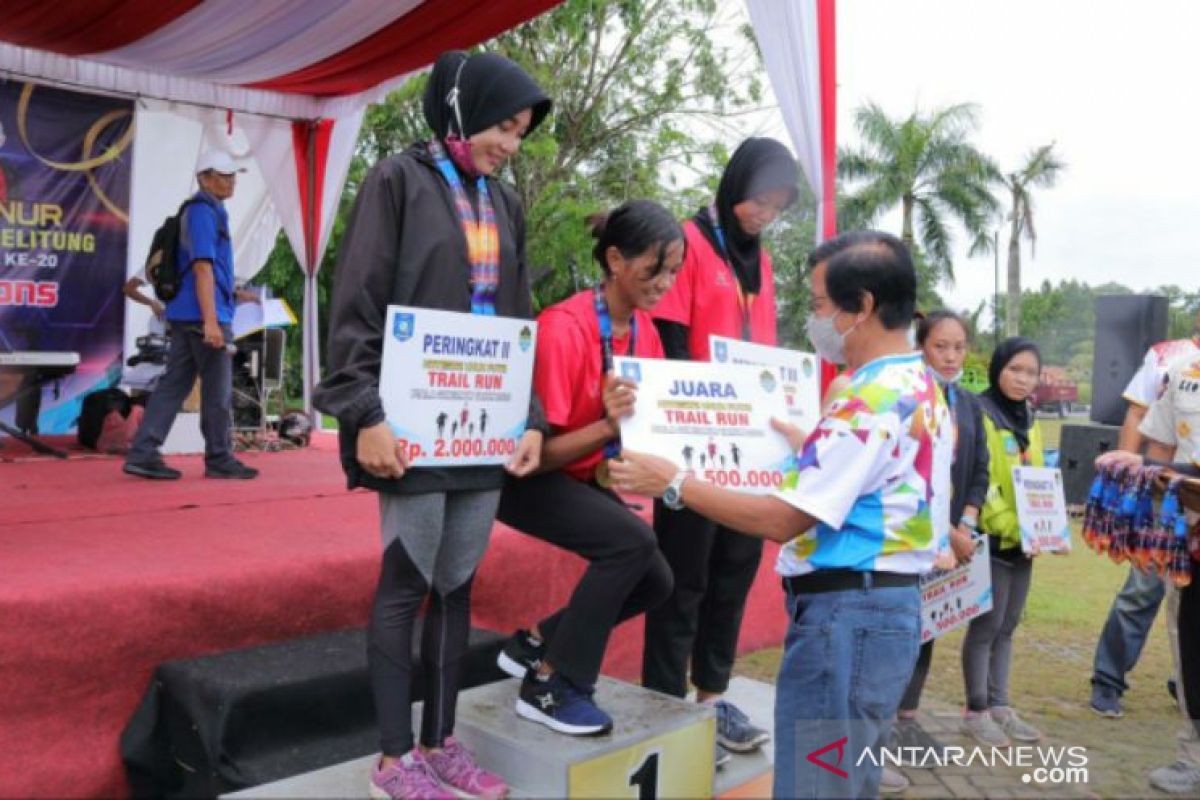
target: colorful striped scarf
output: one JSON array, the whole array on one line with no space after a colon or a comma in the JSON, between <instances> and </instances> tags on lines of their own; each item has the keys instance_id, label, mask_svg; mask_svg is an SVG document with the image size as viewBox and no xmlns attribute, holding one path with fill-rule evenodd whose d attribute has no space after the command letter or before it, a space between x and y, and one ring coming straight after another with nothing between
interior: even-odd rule
<instances>
[{"instance_id":1,"label":"colorful striped scarf","mask_svg":"<svg viewBox=\"0 0 1200 800\"><path fill-rule=\"evenodd\" d=\"M499 284L499 240L494 211L485 176L477 178L478 216L472 207L459 174L439 141L434 140L429 143L430 154L453 192L456 208L466 239L471 272L472 314L495 316L495 298Z\"/></svg>"}]
</instances>

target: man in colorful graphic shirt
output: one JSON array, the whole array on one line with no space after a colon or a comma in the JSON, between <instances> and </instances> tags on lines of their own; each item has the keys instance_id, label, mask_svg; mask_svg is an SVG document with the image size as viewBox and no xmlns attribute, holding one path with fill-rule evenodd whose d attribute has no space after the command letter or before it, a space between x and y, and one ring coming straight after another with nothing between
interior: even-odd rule
<instances>
[{"instance_id":1,"label":"man in colorful graphic shirt","mask_svg":"<svg viewBox=\"0 0 1200 800\"><path fill-rule=\"evenodd\" d=\"M610 469L621 489L658 496L746 534L783 542L776 568L783 577L790 621L776 695L774 797L855 797L876 795L881 774L878 760L861 757L865 748L883 744L915 663L920 635L918 576L929 569L940 546L948 543L953 428L949 411L931 373L906 341L915 306L916 276L906 247L891 235L870 231L845 234L821 245L812 258L812 313L807 334L821 356L854 369L853 377L806 440L798 443L798 468L775 495L747 495L713 486L661 459L627 451Z\"/></svg>"}]
</instances>

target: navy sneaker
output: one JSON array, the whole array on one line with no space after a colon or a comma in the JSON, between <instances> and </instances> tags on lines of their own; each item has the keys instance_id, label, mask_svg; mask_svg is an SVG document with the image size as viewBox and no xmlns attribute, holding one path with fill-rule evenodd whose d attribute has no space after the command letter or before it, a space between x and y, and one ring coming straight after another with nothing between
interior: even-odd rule
<instances>
[{"instance_id":1,"label":"navy sneaker","mask_svg":"<svg viewBox=\"0 0 1200 800\"><path fill-rule=\"evenodd\" d=\"M544 642L532 635L530 631L523 629L518 629L505 643L497 658L497 666L513 678L524 678L530 669L537 670L545 654L546 646Z\"/></svg>"},{"instance_id":2,"label":"navy sneaker","mask_svg":"<svg viewBox=\"0 0 1200 800\"><path fill-rule=\"evenodd\" d=\"M716 737L719 744L728 750L737 753L747 753L755 751L770 738L767 731L752 724L746 714L734 705L724 700L719 700L714 704L717 714L717 727Z\"/></svg>"},{"instance_id":3,"label":"navy sneaker","mask_svg":"<svg viewBox=\"0 0 1200 800\"><path fill-rule=\"evenodd\" d=\"M732 754L727 750L718 742L714 742L714 766L716 770L721 770L732 758Z\"/></svg>"},{"instance_id":4,"label":"navy sneaker","mask_svg":"<svg viewBox=\"0 0 1200 800\"><path fill-rule=\"evenodd\" d=\"M519 716L542 724L560 733L577 736L599 735L611 731L613 725L612 718L595 704L592 697L593 692L580 689L558 673L543 677L534 670L529 670L522 682L515 710Z\"/></svg>"},{"instance_id":5,"label":"navy sneaker","mask_svg":"<svg viewBox=\"0 0 1200 800\"><path fill-rule=\"evenodd\" d=\"M1109 718L1119 718L1123 716L1119 693L1115 689L1094 683L1090 703L1092 711L1102 716Z\"/></svg>"}]
</instances>

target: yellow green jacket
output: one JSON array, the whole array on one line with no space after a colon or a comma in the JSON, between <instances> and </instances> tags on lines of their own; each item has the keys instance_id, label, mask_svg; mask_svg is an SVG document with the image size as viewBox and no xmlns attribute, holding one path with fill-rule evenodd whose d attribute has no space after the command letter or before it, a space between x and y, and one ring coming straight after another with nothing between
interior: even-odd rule
<instances>
[{"instance_id":1,"label":"yellow green jacket","mask_svg":"<svg viewBox=\"0 0 1200 800\"><path fill-rule=\"evenodd\" d=\"M983 419L989 455L989 484L986 499L979 515L979 530L999 538L999 548L1003 550L1021 546L1021 541L1012 476L1012 467L1022 465L1018 443L1012 432L998 427L988 414L984 412ZM1026 466L1044 466L1044 450L1040 424L1035 420L1029 432L1029 445L1026 451Z\"/></svg>"}]
</instances>

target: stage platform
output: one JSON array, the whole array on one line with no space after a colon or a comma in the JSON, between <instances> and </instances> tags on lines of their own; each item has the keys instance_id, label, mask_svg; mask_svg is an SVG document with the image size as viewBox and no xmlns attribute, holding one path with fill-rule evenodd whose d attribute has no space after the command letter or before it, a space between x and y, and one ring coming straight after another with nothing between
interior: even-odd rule
<instances>
[{"instance_id":1,"label":"stage platform","mask_svg":"<svg viewBox=\"0 0 1200 800\"><path fill-rule=\"evenodd\" d=\"M73 453L68 460L21 456L11 444L0 452L0 620L0 796L120 796L129 792L118 754L118 739L158 663L364 624L378 570L377 501L371 493L345 491L333 435L318 435L307 450L244 454L245 461L263 472L258 481L206 481L200 457L169 458L185 475L180 482L150 482L123 475L119 458ZM474 625L503 632L527 624L563 602L583 568L583 561L498 525L473 591ZM775 546L767 546L739 645L743 651L779 643L786 623L778 581L772 574ZM636 679L640 668L641 621L635 619L618 630L610 645L605 672L622 679Z\"/></svg>"}]
</instances>

